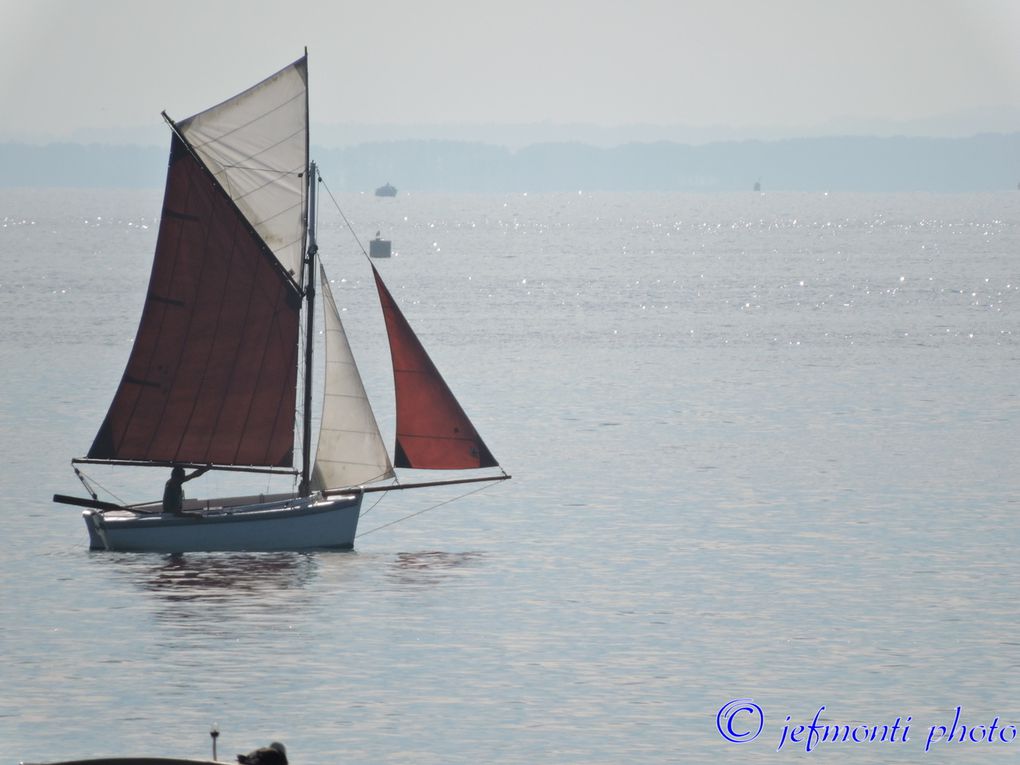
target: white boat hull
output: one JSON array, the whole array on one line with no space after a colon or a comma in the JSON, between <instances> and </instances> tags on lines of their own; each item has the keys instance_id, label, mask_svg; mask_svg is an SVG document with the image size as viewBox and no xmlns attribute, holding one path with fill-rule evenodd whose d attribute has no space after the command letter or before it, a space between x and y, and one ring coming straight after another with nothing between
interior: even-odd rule
<instances>
[{"instance_id":1,"label":"white boat hull","mask_svg":"<svg viewBox=\"0 0 1020 765\"><path fill-rule=\"evenodd\" d=\"M353 493L326 498L295 498L255 504L203 508L180 515L152 512L86 510L83 515L88 530L91 550L143 552L270 551L316 549L348 549L353 547L363 494Z\"/></svg>"}]
</instances>

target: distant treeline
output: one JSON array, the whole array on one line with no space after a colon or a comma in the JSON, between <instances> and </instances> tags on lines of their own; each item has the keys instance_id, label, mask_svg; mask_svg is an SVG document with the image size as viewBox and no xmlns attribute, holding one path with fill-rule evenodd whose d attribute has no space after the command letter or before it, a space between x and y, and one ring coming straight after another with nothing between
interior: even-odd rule
<instances>
[{"instance_id":1,"label":"distant treeline","mask_svg":"<svg viewBox=\"0 0 1020 765\"><path fill-rule=\"evenodd\" d=\"M514 151L489 144L453 141L400 141L367 143L345 148L312 148L329 186L336 191L366 191L389 181L403 191L498 192L529 191L717 191L750 190L757 181L765 191L907 191L960 192L1016 189L1020 176L1020 133L979 135L971 138L863 137L804 138L775 141L747 141L692 145L664 142L626 144L607 149L576 143L543 143ZM167 158L167 148L68 144L32 145L0 142L0 187L157 187L163 184Z\"/></svg>"}]
</instances>

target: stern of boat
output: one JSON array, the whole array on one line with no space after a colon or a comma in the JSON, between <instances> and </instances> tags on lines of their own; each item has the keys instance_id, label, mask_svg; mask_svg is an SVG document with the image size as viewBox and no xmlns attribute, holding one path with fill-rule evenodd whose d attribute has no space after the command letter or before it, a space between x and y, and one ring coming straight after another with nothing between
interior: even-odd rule
<instances>
[{"instance_id":1,"label":"stern of boat","mask_svg":"<svg viewBox=\"0 0 1020 765\"><path fill-rule=\"evenodd\" d=\"M100 511L90 509L83 511L82 515L89 535L89 550L108 550L107 546L101 530L96 522L97 516L101 516Z\"/></svg>"}]
</instances>

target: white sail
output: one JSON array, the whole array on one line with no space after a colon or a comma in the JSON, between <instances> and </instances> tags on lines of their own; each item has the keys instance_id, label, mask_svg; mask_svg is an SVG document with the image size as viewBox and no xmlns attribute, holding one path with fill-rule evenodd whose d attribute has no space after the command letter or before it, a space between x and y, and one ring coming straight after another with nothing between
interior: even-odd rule
<instances>
[{"instance_id":1,"label":"white sail","mask_svg":"<svg viewBox=\"0 0 1020 765\"><path fill-rule=\"evenodd\" d=\"M317 490L348 487L393 476L393 468L355 362L324 272L320 270L325 319L326 371L322 416L311 487Z\"/></svg>"},{"instance_id":2,"label":"white sail","mask_svg":"<svg viewBox=\"0 0 1020 765\"><path fill-rule=\"evenodd\" d=\"M307 60L302 58L269 78L227 101L177 123L177 127L283 265L298 281L301 267L304 243L306 174L308 163Z\"/></svg>"}]
</instances>

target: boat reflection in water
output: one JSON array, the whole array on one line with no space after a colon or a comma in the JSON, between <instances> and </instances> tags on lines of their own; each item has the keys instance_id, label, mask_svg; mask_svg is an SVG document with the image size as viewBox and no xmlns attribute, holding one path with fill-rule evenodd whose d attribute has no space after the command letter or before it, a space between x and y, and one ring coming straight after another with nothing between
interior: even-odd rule
<instances>
[{"instance_id":1,"label":"boat reflection in water","mask_svg":"<svg viewBox=\"0 0 1020 765\"><path fill-rule=\"evenodd\" d=\"M271 592L302 588L316 576L317 564L314 555L308 553L282 552L259 554L236 553L220 554L173 554L165 556L162 564L151 571L151 577L142 584L146 589L172 601L233 599L264 595Z\"/></svg>"},{"instance_id":2,"label":"boat reflection in water","mask_svg":"<svg viewBox=\"0 0 1020 765\"><path fill-rule=\"evenodd\" d=\"M416 586L441 584L455 570L479 565L484 562L484 554L480 552L465 552L455 553L436 551L413 552L398 553L393 565L388 572L388 576L402 584Z\"/></svg>"},{"instance_id":3,"label":"boat reflection in water","mask_svg":"<svg viewBox=\"0 0 1020 765\"><path fill-rule=\"evenodd\" d=\"M114 557L95 556L97 564L110 567L132 585L153 596L150 607L156 621L173 624L201 625L204 633L221 635L236 632L239 626L279 618L290 619L310 606L304 592L319 576L319 563L315 553L278 552L274 553L218 553L122 555ZM332 557L346 557L345 553Z\"/></svg>"}]
</instances>

